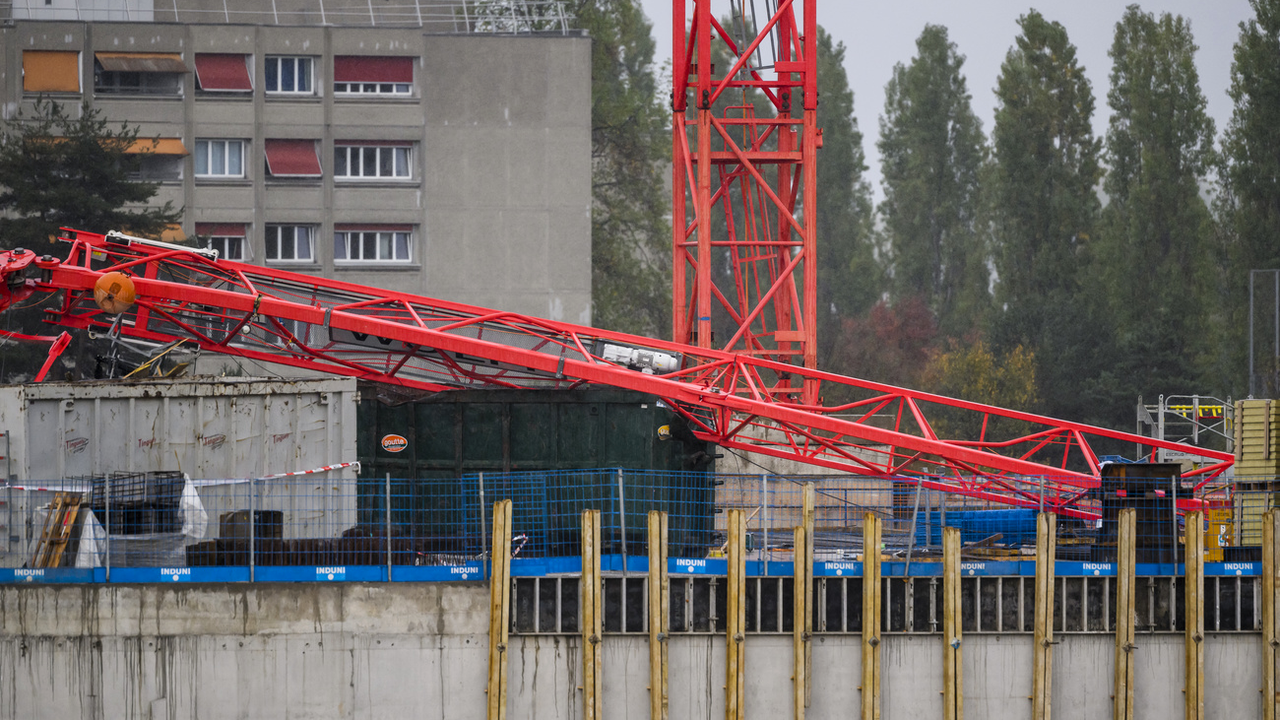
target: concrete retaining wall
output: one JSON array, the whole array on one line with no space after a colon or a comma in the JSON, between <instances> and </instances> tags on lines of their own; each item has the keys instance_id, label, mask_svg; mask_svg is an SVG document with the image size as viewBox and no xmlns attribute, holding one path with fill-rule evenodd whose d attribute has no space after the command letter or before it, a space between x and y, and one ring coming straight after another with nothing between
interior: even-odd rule
<instances>
[{"instance_id":1,"label":"concrete retaining wall","mask_svg":"<svg viewBox=\"0 0 1280 720\"><path fill-rule=\"evenodd\" d=\"M422 717L476 720L485 718L488 588L479 584L347 584L176 586L0 586L0 717L163 718L389 718ZM581 717L580 662L577 637L513 636L509 656L509 718L563 720ZM995 720L1029 717L1032 649L1030 635L967 635L963 641L966 714ZM886 636L883 647L884 718L941 717L941 647L937 636ZM1054 709L1059 718L1093 718L1109 716L1113 641L1109 635L1061 635L1055 654ZM1257 634L1213 634L1206 643L1207 718L1260 717L1261 641ZM670 645L671 718L723 718L723 638L677 635ZM860 655L858 635L815 638L811 719L855 717L859 701ZM1182 636L1163 634L1138 636L1137 702L1146 718L1182 715ZM605 714L612 720L648 718L647 638L607 636L604 644ZM781 720L790 716L790 636L751 636L747 654L747 714L752 717Z\"/></svg>"}]
</instances>

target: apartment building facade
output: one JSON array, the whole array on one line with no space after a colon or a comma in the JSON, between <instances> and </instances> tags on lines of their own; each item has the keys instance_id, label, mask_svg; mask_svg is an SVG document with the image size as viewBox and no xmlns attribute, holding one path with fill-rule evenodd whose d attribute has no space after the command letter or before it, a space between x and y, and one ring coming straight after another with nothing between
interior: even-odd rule
<instances>
[{"instance_id":1,"label":"apartment building facade","mask_svg":"<svg viewBox=\"0 0 1280 720\"><path fill-rule=\"evenodd\" d=\"M428 15L385 17L341 14L339 4L318 2L319 12L286 14L289 25L247 0L236 14L212 12L212 3L180 1L167 13L124 3L114 11L79 9L75 20L53 3L42 15L32 3L25 18L17 5L0 31L0 89L6 121L30 112L39 97L75 106L89 102L111 120L129 122L141 130L139 178L161 184L155 200L185 209L179 236L218 249L223 257L492 308L590 324L590 38L575 32L521 32L513 25L457 23L458 11L475 14L466 4L437 3Z\"/></svg>"}]
</instances>

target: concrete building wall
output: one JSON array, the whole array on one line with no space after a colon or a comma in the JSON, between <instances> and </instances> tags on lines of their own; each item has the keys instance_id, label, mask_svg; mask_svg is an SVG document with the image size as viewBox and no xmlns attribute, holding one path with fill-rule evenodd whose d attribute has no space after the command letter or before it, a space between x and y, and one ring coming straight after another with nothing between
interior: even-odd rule
<instances>
[{"instance_id":1,"label":"concrete building wall","mask_svg":"<svg viewBox=\"0 0 1280 720\"><path fill-rule=\"evenodd\" d=\"M6 119L31 111L41 94L23 91L23 52L51 50L79 53L81 91L42 94L71 106L90 101L110 120L138 125L141 137L178 138L193 155L201 139L242 140L245 148L243 177L195 177L195 160L189 155L181 161L181 177L162 181L156 200L184 208L183 233L194 236L197 223L242 224L247 228L247 262L269 264L266 247L269 225L307 225L316 232L312 261L278 263L284 269L486 307L587 324L591 320L590 231L590 39L577 34L502 36L423 32L426 27L375 27L257 24L159 22L67 22L21 19L0 29L0 106ZM117 94L94 91L95 52L178 53L188 68L175 94ZM334 57L344 55L411 57L414 76L408 95L345 95L334 92ZM335 145L344 141L397 142L410 144L410 178L336 179ZM335 261L336 225L411 226L411 258L367 262ZM254 88L251 92L213 93L199 88L195 71L197 53L245 54ZM321 167L321 177L281 177L269 173L264 149L267 140L315 140ZM266 65L268 56L304 56L314 63L314 93L296 96L266 93ZM83 228L102 233L114 228Z\"/></svg>"},{"instance_id":2,"label":"concrete building wall","mask_svg":"<svg viewBox=\"0 0 1280 720\"><path fill-rule=\"evenodd\" d=\"M380 718L425 717L477 720L485 717L488 591L484 584L360 584L193 585L0 586L0 717L169 718ZM508 716L514 719L561 720L581 717L579 640L573 636L512 636L508 656ZM963 648L965 706L968 716L993 720L1029 717L1032 648L1030 634L967 634ZM939 636L885 635L882 654L884 718L941 717L941 645ZM1113 639L1106 635L1063 634L1054 652L1054 710L1063 718L1096 718L1110 715ZM1207 717L1260 717L1261 641L1257 634L1221 634L1206 639ZM672 718L709 719L723 717L724 642L721 636L675 636L670 639L670 709ZM855 717L860 697L860 641L857 635L821 635L813 642L813 700L806 717L815 719ZM1137 702L1144 717L1176 717L1182 715L1182 637L1172 633L1138 636L1136 683ZM747 716L776 719L791 717L791 637L754 635L747 638ZM620 720L648 718L648 651L645 637L608 635L604 641L605 715Z\"/></svg>"}]
</instances>

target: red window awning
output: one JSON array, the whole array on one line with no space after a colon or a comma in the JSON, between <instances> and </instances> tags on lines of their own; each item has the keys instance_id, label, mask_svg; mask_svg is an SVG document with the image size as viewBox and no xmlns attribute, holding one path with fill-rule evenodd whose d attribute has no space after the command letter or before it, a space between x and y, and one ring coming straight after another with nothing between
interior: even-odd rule
<instances>
[{"instance_id":1,"label":"red window awning","mask_svg":"<svg viewBox=\"0 0 1280 720\"><path fill-rule=\"evenodd\" d=\"M252 90L252 84L246 61L246 56L242 54L195 54L195 61L197 78L201 89L205 91L240 92Z\"/></svg>"},{"instance_id":2,"label":"red window awning","mask_svg":"<svg viewBox=\"0 0 1280 720\"><path fill-rule=\"evenodd\" d=\"M269 139L265 141L265 151L268 172L273 176L282 177L319 177L322 173L317 148L317 144L315 140Z\"/></svg>"},{"instance_id":3,"label":"red window awning","mask_svg":"<svg viewBox=\"0 0 1280 720\"><path fill-rule=\"evenodd\" d=\"M240 223L195 223L195 231L197 235L208 237L247 237L246 224Z\"/></svg>"},{"instance_id":4,"label":"red window awning","mask_svg":"<svg viewBox=\"0 0 1280 720\"><path fill-rule=\"evenodd\" d=\"M413 83L413 66L415 58L408 57L362 56L334 56L334 82L343 83L357 82L382 83Z\"/></svg>"},{"instance_id":5,"label":"red window awning","mask_svg":"<svg viewBox=\"0 0 1280 720\"><path fill-rule=\"evenodd\" d=\"M95 58L105 71L112 72L173 73L184 73L190 71L182 60L180 54L172 53L99 52L95 52Z\"/></svg>"}]
</instances>

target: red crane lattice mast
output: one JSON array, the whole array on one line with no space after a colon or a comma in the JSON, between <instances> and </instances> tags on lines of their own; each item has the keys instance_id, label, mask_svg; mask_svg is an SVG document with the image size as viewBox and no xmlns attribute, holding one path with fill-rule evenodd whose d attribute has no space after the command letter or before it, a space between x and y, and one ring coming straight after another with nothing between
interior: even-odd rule
<instances>
[{"instance_id":1,"label":"red crane lattice mast","mask_svg":"<svg viewBox=\"0 0 1280 720\"><path fill-rule=\"evenodd\" d=\"M693 0L691 17L686 15L688 0L673 0L673 339L679 343L723 350L816 370L816 153L821 141L817 123L815 0L781 0L763 25L740 3L732 4L728 29L716 17L712 0ZM760 391L816 403L818 386L783 370ZM728 256L728 277L717 287L715 270ZM713 318L723 318L725 337L713 338ZM794 7L803 4L799 17Z\"/></svg>"}]
</instances>

